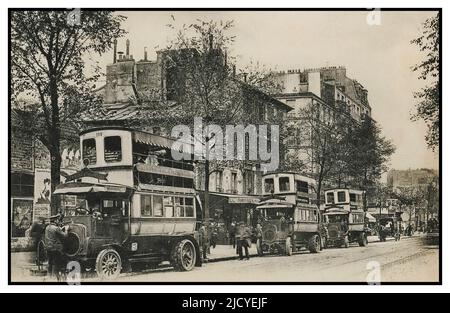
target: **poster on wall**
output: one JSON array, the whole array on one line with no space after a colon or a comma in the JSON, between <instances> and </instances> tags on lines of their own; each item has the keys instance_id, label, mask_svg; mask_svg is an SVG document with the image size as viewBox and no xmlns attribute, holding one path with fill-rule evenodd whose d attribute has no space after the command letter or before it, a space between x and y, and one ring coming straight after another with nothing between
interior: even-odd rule
<instances>
[{"instance_id":1,"label":"poster on wall","mask_svg":"<svg viewBox=\"0 0 450 313\"><path fill-rule=\"evenodd\" d=\"M51 214L50 202L51 204L51 174L50 170L46 169L35 169L34 198L34 208L33 221L37 221L41 219L48 219ZM71 174L75 171L70 171L64 170L64 173ZM65 182L65 177L61 176L61 183Z\"/></svg>"},{"instance_id":2,"label":"poster on wall","mask_svg":"<svg viewBox=\"0 0 450 313\"><path fill-rule=\"evenodd\" d=\"M24 237L27 229L31 226L33 209L33 199L12 199L12 217L11 222L12 220L11 235L13 237Z\"/></svg>"},{"instance_id":3,"label":"poster on wall","mask_svg":"<svg viewBox=\"0 0 450 313\"><path fill-rule=\"evenodd\" d=\"M44 169L35 169L34 199L34 203L37 204L43 205L45 204L50 205L51 197L51 175L50 170Z\"/></svg>"}]
</instances>

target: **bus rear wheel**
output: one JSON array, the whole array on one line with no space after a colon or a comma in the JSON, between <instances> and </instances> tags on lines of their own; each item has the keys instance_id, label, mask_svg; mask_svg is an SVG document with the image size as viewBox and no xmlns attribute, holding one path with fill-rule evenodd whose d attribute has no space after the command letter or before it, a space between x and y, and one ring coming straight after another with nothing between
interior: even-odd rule
<instances>
[{"instance_id":1,"label":"bus rear wheel","mask_svg":"<svg viewBox=\"0 0 450 313\"><path fill-rule=\"evenodd\" d=\"M172 266L178 271L188 271L192 270L195 266L197 256L195 247L191 240L185 239L176 243L172 251L171 260Z\"/></svg>"}]
</instances>

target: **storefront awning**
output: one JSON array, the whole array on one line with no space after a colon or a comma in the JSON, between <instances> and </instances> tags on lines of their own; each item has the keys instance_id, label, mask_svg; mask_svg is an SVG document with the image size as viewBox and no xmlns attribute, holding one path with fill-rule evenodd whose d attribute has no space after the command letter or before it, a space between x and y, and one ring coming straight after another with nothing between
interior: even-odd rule
<instances>
[{"instance_id":1,"label":"storefront awning","mask_svg":"<svg viewBox=\"0 0 450 313\"><path fill-rule=\"evenodd\" d=\"M108 184L100 184L78 183L68 183L62 184L57 186L54 194L73 194L96 193L101 192L112 193L123 193L127 192L127 187L122 185Z\"/></svg>"},{"instance_id":2,"label":"storefront awning","mask_svg":"<svg viewBox=\"0 0 450 313\"><path fill-rule=\"evenodd\" d=\"M283 200L279 199L270 199L260 203L260 205L256 208L261 209L282 208L292 208L293 206L293 204Z\"/></svg>"},{"instance_id":3,"label":"storefront awning","mask_svg":"<svg viewBox=\"0 0 450 313\"><path fill-rule=\"evenodd\" d=\"M229 194L223 193L211 192L208 194L215 196L223 197L223 198L227 199L229 204L257 204L260 202L259 197L255 196L245 195Z\"/></svg>"}]
</instances>

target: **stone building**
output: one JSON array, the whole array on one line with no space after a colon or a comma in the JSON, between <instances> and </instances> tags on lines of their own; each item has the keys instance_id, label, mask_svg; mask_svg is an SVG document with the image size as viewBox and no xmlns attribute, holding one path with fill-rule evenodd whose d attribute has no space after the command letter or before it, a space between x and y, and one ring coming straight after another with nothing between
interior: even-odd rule
<instances>
[{"instance_id":1,"label":"stone building","mask_svg":"<svg viewBox=\"0 0 450 313\"><path fill-rule=\"evenodd\" d=\"M401 189L403 187L415 187L419 188L426 189L428 185L434 181L438 175L438 173L436 170L428 169L419 169L397 170L393 169L388 172L387 179L387 186L394 191Z\"/></svg>"},{"instance_id":2,"label":"stone building","mask_svg":"<svg viewBox=\"0 0 450 313\"><path fill-rule=\"evenodd\" d=\"M338 66L299 70L291 70L279 72L275 74L276 80L280 88L280 92L274 96L279 100L293 108L288 115L288 121L296 122L299 118L299 112L308 107L316 108L319 113L321 122L327 124L332 122L335 109L338 105L343 105L349 115L355 122L359 122L367 116L371 117L371 107L368 101L368 92L358 81L347 76L346 67ZM305 166L304 174L313 173L315 169L312 158L311 148L310 144L311 140L307 140L310 135L301 133L306 129L297 129L297 133L292 134L292 136L287 142L287 156L300 160Z\"/></svg>"}]
</instances>

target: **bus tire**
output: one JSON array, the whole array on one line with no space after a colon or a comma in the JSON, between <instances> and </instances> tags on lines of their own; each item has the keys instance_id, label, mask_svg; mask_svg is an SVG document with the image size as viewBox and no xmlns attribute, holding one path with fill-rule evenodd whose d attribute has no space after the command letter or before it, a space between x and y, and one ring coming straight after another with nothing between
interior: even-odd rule
<instances>
[{"instance_id":1,"label":"bus tire","mask_svg":"<svg viewBox=\"0 0 450 313\"><path fill-rule=\"evenodd\" d=\"M107 280L111 280L116 279L119 275L122 269L122 261L119 253L115 249L109 248L103 250L97 255L96 262L96 271L99 278Z\"/></svg>"},{"instance_id":2,"label":"bus tire","mask_svg":"<svg viewBox=\"0 0 450 313\"><path fill-rule=\"evenodd\" d=\"M175 244L172 250L171 257L171 263L175 270L180 271L191 271L195 267L197 256L196 250L194 245L192 241L188 239L183 239Z\"/></svg>"},{"instance_id":3,"label":"bus tire","mask_svg":"<svg viewBox=\"0 0 450 313\"><path fill-rule=\"evenodd\" d=\"M309 239L308 244L308 248L311 253L316 253L320 252L321 248L321 243L320 236L318 235L314 235Z\"/></svg>"}]
</instances>

